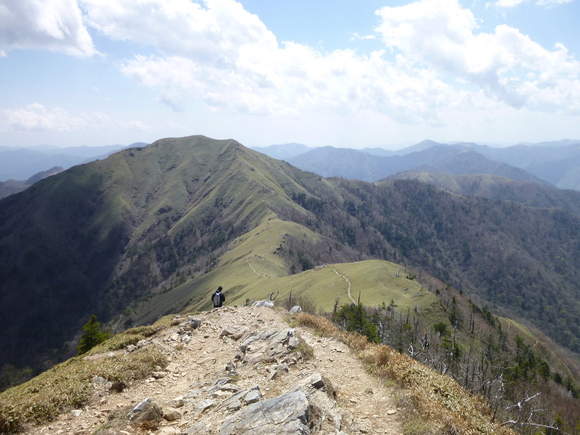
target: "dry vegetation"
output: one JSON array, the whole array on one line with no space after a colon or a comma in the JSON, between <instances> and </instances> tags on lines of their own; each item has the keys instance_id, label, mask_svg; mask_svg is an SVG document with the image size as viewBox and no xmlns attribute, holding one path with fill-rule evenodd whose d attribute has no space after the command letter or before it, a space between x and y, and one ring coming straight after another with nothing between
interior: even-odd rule
<instances>
[{"instance_id":1,"label":"dry vegetation","mask_svg":"<svg viewBox=\"0 0 580 435\"><path fill-rule=\"evenodd\" d=\"M497 434L502 435L515 434L512 430L491 421L491 411L485 401L469 393L450 377L439 374L409 357L400 354L387 346L369 343L366 338L360 335L342 331L327 319L303 313L295 317L300 325L312 328L326 336L332 336L344 342L357 352L359 357L368 364L370 371L386 380L393 380L400 388L399 404L406 413L408 424L405 431L410 434Z\"/></svg>"},{"instance_id":2,"label":"dry vegetation","mask_svg":"<svg viewBox=\"0 0 580 435\"><path fill-rule=\"evenodd\" d=\"M108 340L81 357L76 357L58 365L25 383L7 390L0 395L0 433L15 432L30 423L37 424L55 419L58 415L69 410L81 407L86 403L94 392L93 381L94 377L100 377L111 383L116 390L121 391L132 381L146 377L157 368L167 365L166 359L160 351L153 348L146 348L127 354L121 352L113 357L104 359L97 358L99 352L108 352L123 348L153 334L155 329L146 327L129 330Z\"/></svg>"}]
</instances>

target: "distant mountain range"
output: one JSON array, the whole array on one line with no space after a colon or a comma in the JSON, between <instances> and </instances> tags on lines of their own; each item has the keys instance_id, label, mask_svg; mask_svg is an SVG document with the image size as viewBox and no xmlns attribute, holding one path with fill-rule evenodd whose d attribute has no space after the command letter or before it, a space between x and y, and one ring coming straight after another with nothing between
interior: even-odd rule
<instances>
[{"instance_id":1,"label":"distant mountain range","mask_svg":"<svg viewBox=\"0 0 580 435\"><path fill-rule=\"evenodd\" d=\"M528 181L547 186L552 185L562 189L571 189L580 190L580 141L567 140L556 142L544 142L531 145L516 145L505 148L498 148L470 143L443 144L427 140L399 151L388 151L375 148L360 150L330 147L310 148L296 144L280 145L275 148L266 147L258 150L268 155L282 159L303 170L314 172L325 177L341 177L373 182L403 171L422 171L446 173L458 175L477 174L500 175L516 181Z\"/></svg>"},{"instance_id":2,"label":"distant mountain range","mask_svg":"<svg viewBox=\"0 0 580 435\"><path fill-rule=\"evenodd\" d=\"M126 147L118 144L109 146L91 147L86 146L70 147L36 146L38 147L22 148L4 146L0 146L0 181L15 180L26 180L38 173L46 171L53 167L60 167L67 169L75 165L103 158ZM147 145L144 143L133 143L130 147Z\"/></svg>"},{"instance_id":3,"label":"distant mountain range","mask_svg":"<svg viewBox=\"0 0 580 435\"><path fill-rule=\"evenodd\" d=\"M24 190L29 187L36 182L47 177L52 176L65 170L61 167L55 167L45 171L41 172L34 175L28 179L24 181L14 180L9 180L4 182L0 182L0 199L13 194L18 193Z\"/></svg>"}]
</instances>

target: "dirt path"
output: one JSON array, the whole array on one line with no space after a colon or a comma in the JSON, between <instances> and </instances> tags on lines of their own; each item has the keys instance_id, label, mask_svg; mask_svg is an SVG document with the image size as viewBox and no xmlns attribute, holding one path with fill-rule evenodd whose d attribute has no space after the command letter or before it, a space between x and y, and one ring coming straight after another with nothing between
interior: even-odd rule
<instances>
[{"instance_id":1,"label":"dirt path","mask_svg":"<svg viewBox=\"0 0 580 435\"><path fill-rule=\"evenodd\" d=\"M356 304L356 302L353 298L351 294L351 284L350 280L346 275L342 274L339 273L336 269L337 268L333 268L335 273L346 281L348 285L347 293L349 298L353 304Z\"/></svg>"},{"instance_id":2,"label":"dirt path","mask_svg":"<svg viewBox=\"0 0 580 435\"><path fill-rule=\"evenodd\" d=\"M136 382L120 393L97 391L91 404L84 409L70 412L46 426L30 428L27 434L67 434L86 435L93 434L107 423L110 415L118 411L133 407L148 397L163 407L172 400L192 394L202 383L224 377L224 369L228 363L232 363L239 352L240 343L229 337L220 337L220 332L226 327L246 327L257 333L268 331L289 329L281 312L268 308L237 307L233 308L226 307L196 316L203 324L192 333L189 341L185 343L179 339L178 326L167 328L152 337L156 345L160 346L170 361L164 376ZM272 379L268 375L268 367L261 363L246 369L240 367L236 385L241 388L250 388L259 385L265 399L275 397L290 390L300 380L313 373L319 373L328 379L336 391L336 402L345 412L343 423L343 434L402 434L402 425L398 417L392 391L371 375L367 373L363 365L344 344L334 339L316 336L308 329L296 328L297 335L312 348L313 356L289 367L289 371ZM171 422L163 420L159 429L144 430L128 425L115 429L100 430L99 434L115 435L140 434L160 434L164 435L194 433L217 434L226 416L217 413L199 413L195 411L193 402L187 403L179 410L181 417ZM206 427L204 432L187 432L197 423L203 419ZM215 400L225 400L224 396Z\"/></svg>"},{"instance_id":3,"label":"dirt path","mask_svg":"<svg viewBox=\"0 0 580 435\"><path fill-rule=\"evenodd\" d=\"M246 259L249 266L255 274L261 277L270 279L271 277L267 275L261 273L255 270L255 269L252 265L250 261L250 257L249 255Z\"/></svg>"}]
</instances>

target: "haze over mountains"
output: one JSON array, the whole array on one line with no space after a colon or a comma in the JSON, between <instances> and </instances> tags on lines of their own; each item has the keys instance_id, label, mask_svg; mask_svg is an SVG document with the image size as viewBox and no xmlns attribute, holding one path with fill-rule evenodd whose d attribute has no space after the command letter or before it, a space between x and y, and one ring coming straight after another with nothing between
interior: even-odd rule
<instances>
[{"instance_id":1,"label":"haze over mountains","mask_svg":"<svg viewBox=\"0 0 580 435\"><path fill-rule=\"evenodd\" d=\"M290 144L255 149L268 155L282 159L302 169L327 177L336 176L372 182L407 170L448 173L457 175L474 174L500 175L518 181L528 181L548 186L553 185L563 189L571 189L580 190L580 141L565 140L557 142L546 142L529 145L516 145L505 148L497 148L469 143L442 144L432 141L424 141L416 145L397 151L390 151L373 148L360 150L330 147L312 148L305 152L303 145Z\"/></svg>"},{"instance_id":2,"label":"haze over mountains","mask_svg":"<svg viewBox=\"0 0 580 435\"><path fill-rule=\"evenodd\" d=\"M73 166L101 158L105 158L109 155L120 150L126 146L119 145L111 145L109 146L89 147L85 146L69 147L40 146L25 148L20 147L0 146L0 182L11 180L26 180L38 173L48 170L53 167L60 167L67 169ZM146 145L143 143L135 143L129 146L141 146Z\"/></svg>"}]
</instances>

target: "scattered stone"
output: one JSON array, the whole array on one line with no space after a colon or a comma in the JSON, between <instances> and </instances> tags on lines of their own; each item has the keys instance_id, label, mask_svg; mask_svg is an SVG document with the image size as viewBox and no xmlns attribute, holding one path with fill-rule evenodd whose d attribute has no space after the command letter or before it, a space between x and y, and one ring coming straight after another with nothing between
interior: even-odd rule
<instances>
[{"instance_id":1,"label":"scattered stone","mask_svg":"<svg viewBox=\"0 0 580 435\"><path fill-rule=\"evenodd\" d=\"M259 389L260 388L256 388L251 390L244 396L244 401L246 405L249 405L257 402L261 399L262 395Z\"/></svg>"},{"instance_id":2,"label":"scattered stone","mask_svg":"<svg viewBox=\"0 0 580 435\"><path fill-rule=\"evenodd\" d=\"M151 398L147 398L137 405L127 416L130 421L138 422L149 421L159 421L163 417L163 413L161 409L157 404L153 402Z\"/></svg>"},{"instance_id":3,"label":"scattered stone","mask_svg":"<svg viewBox=\"0 0 580 435\"><path fill-rule=\"evenodd\" d=\"M333 339L314 338L315 358L307 360L294 350L302 344L293 328L280 329L269 310L255 310L243 308L245 316L231 315L237 310L226 307L199 318L188 317L173 325L163 333L139 342L119 352L134 352L143 346L152 345L166 356L168 365L159 363L147 380L130 382L123 387L138 387L133 394L146 394L151 397L138 404L127 391L119 395L109 393L112 383L101 377L92 379L95 390L91 407L72 411L64 419L67 423L53 423L51 429L44 428L34 433L64 433L86 435L111 422L115 421L115 428L103 433L129 434L138 428L145 433L167 435L184 434L217 435L315 434L396 433L389 430L398 425L397 412L383 396L381 391L374 391L376 398L383 398L383 412L367 412L371 390L361 385L364 380L359 369L345 364L347 348ZM340 406L336 401L337 391L324 375L328 375L342 387ZM233 358L236 348L234 341L238 341L238 354ZM133 402L133 411L124 408ZM161 400L162 409L153 400ZM304 333L310 344L311 334ZM294 312L301 312L297 305ZM262 391L270 398L264 398Z\"/></svg>"},{"instance_id":4,"label":"scattered stone","mask_svg":"<svg viewBox=\"0 0 580 435\"><path fill-rule=\"evenodd\" d=\"M166 367L166 371L173 373L175 373L179 372L179 366L175 363L171 363Z\"/></svg>"},{"instance_id":5,"label":"scattered stone","mask_svg":"<svg viewBox=\"0 0 580 435\"><path fill-rule=\"evenodd\" d=\"M289 311L290 314L293 314L302 312L302 310L300 306L293 306Z\"/></svg>"},{"instance_id":6,"label":"scattered stone","mask_svg":"<svg viewBox=\"0 0 580 435\"><path fill-rule=\"evenodd\" d=\"M195 413L200 414L204 412L208 409L215 405L217 402L213 400L209 399L206 399L196 403L195 408Z\"/></svg>"},{"instance_id":7,"label":"scattered stone","mask_svg":"<svg viewBox=\"0 0 580 435\"><path fill-rule=\"evenodd\" d=\"M92 380L93 386L98 390L102 390L106 391L110 390L113 383L99 376L95 376Z\"/></svg>"},{"instance_id":8,"label":"scattered stone","mask_svg":"<svg viewBox=\"0 0 580 435\"><path fill-rule=\"evenodd\" d=\"M154 372L151 374L153 378L158 379L164 378L169 373L165 372L157 371L159 372Z\"/></svg>"},{"instance_id":9,"label":"scattered stone","mask_svg":"<svg viewBox=\"0 0 580 435\"><path fill-rule=\"evenodd\" d=\"M281 331L269 331L259 334L251 335L243 341L240 346L240 350L243 355L241 359L243 363L251 365L269 358L273 358L277 359L290 353L291 349L289 343L294 337L297 341L294 343L299 343L299 341L295 336L295 329L286 329Z\"/></svg>"},{"instance_id":10,"label":"scattered stone","mask_svg":"<svg viewBox=\"0 0 580 435\"><path fill-rule=\"evenodd\" d=\"M222 337L228 337L228 336L232 338L236 341L240 339L243 335L249 332L249 328L248 328L244 326L240 327L234 326L229 326L231 327L227 327L222 330L219 336Z\"/></svg>"},{"instance_id":11,"label":"scattered stone","mask_svg":"<svg viewBox=\"0 0 580 435\"><path fill-rule=\"evenodd\" d=\"M268 376L268 380L273 380L279 376L283 373L287 373L288 371L288 366L285 364L281 364L276 366L268 368L270 372L270 375Z\"/></svg>"},{"instance_id":12,"label":"scattered stone","mask_svg":"<svg viewBox=\"0 0 580 435\"><path fill-rule=\"evenodd\" d=\"M181 414L177 409L173 408L166 408L163 413L163 417L168 421L175 421L181 418Z\"/></svg>"},{"instance_id":13,"label":"scattered stone","mask_svg":"<svg viewBox=\"0 0 580 435\"><path fill-rule=\"evenodd\" d=\"M196 398L198 397L203 393L201 392L203 391L195 389L197 390L191 390L186 393L185 392L184 399Z\"/></svg>"},{"instance_id":14,"label":"scattered stone","mask_svg":"<svg viewBox=\"0 0 580 435\"><path fill-rule=\"evenodd\" d=\"M136 345L137 348L139 349L152 343L152 341L149 337L149 339L144 339L139 341Z\"/></svg>"},{"instance_id":15,"label":"scattered stone","mask_svg":"<svg viewBox=\"0 0 580 435\"><path fill-rule=\"evenodd\" d=\"M225 369L229 377L235 377L239 375L238 371L237 371L236 367L232 362L228 362Z\"/></svg>"},{"instance_id":16,"label":"scattered stone","mask_svg":"<svg viewBox=\"0 0 580 435\"><path fill-rule=\"evenodd\" d=\"M184 406L184 400L182 397L178 397L167 402L167 406L171 408L180 408Z\"/></svg>"},{"instance_id":17,"label":"scattered stone","mask_svg":"<svg viewBox=\"0 0 580 435\"><path fill-rule=\"evenodd\" d=\"M216 362L216 358L214 357L207 357L199 361L196 362L200 365L203 365L209 363L214 363Z\"/></svg>"}]
</instances>

